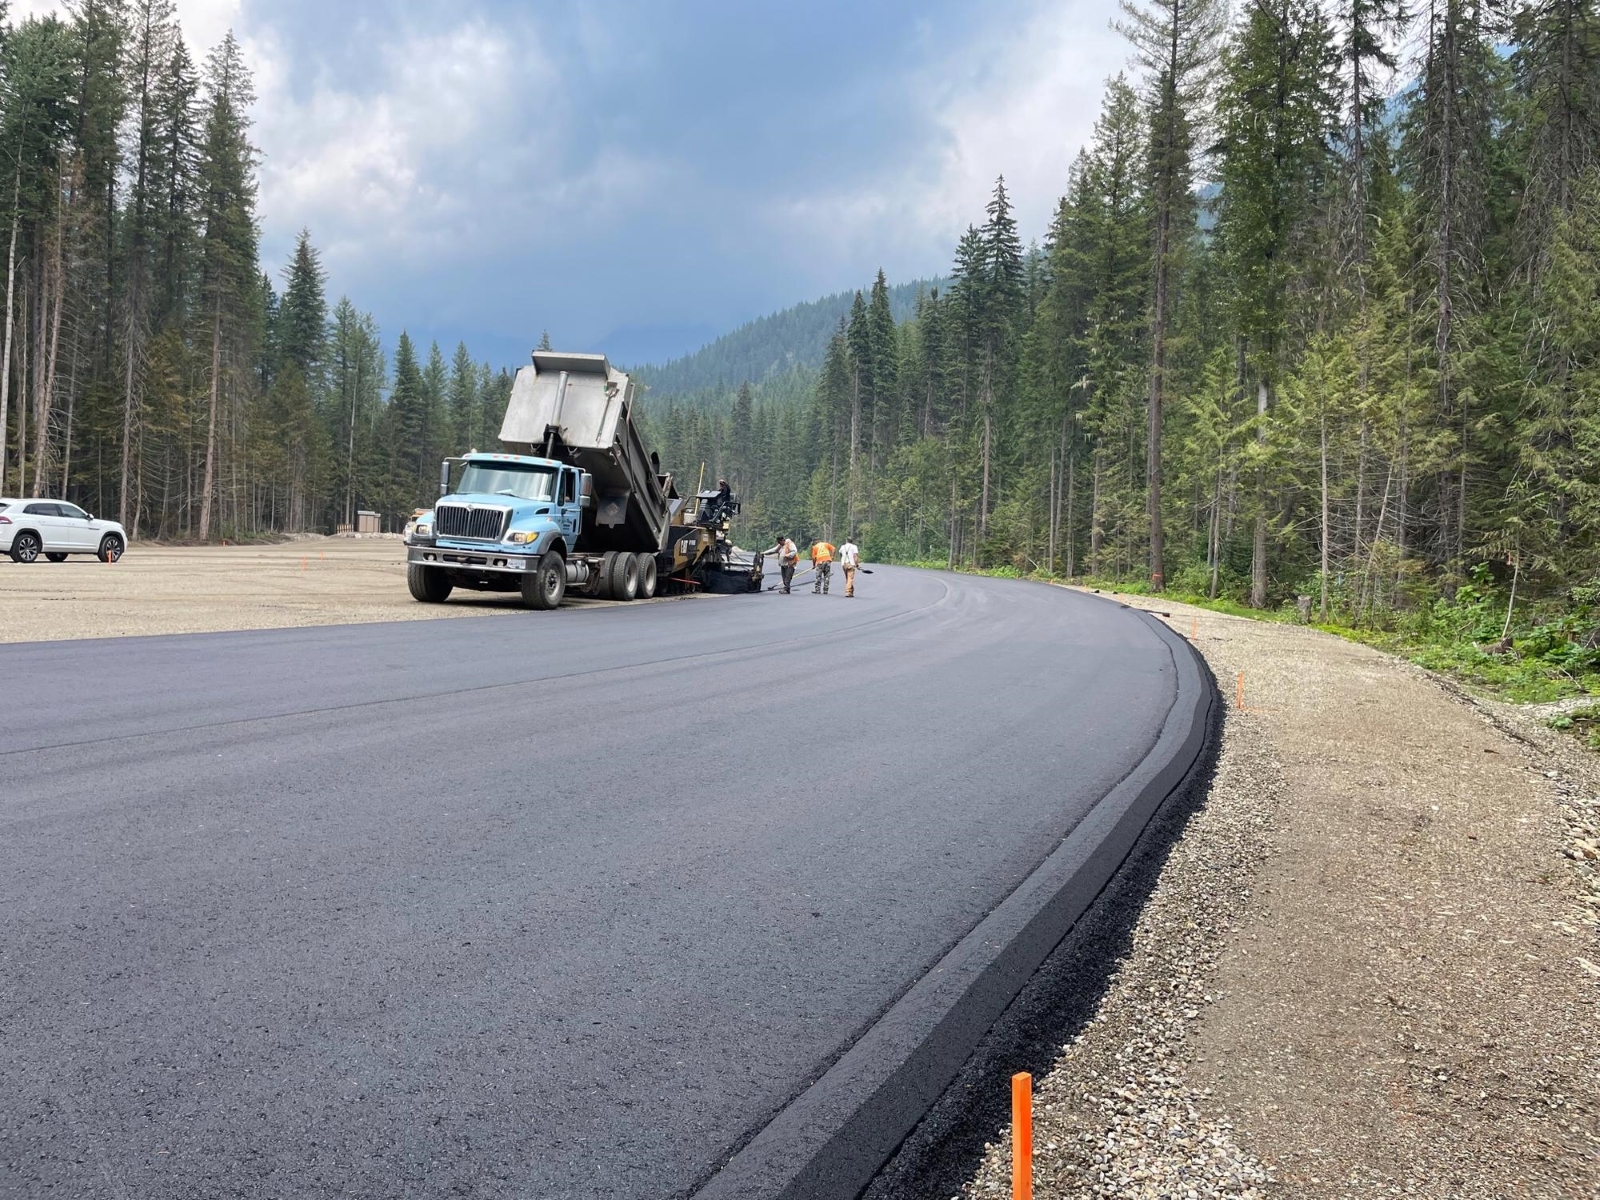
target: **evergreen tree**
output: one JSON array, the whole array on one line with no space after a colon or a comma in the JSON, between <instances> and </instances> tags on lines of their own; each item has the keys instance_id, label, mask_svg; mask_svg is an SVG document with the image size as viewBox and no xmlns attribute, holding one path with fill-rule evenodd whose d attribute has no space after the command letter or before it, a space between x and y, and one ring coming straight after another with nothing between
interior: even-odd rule
<instances>
[{"instance_id":1,"label":"evergreen tree","mask_svg":"<svg viewBox=\"0 0 1600 1200\"><path fill-rule=\"evenodd\" d=\"M452 360L448 388L448 405L451 449L454 454L479 447L477 432L479 421L478 369L464 342L459 342Z\"/></svg>"},{"instance_id":2,"label":"evergreen tree","mask_svg":"<svg viewBox=\"0 0 1600 1200\"><path fill-rule=\"evenodd\" d=\"M275 321L276 351L282 364L295 366L313 398L322 394L328 339L328 317L325 293L325 276L318 253L311 244L309 230L302 229L297 238L293 259L284 270L286 286Z\"/></svg>"},{"instance_id":3,"label":"evergreen tree","mask_svg":"<svg viewBox=\"0 0 1600 1200\"><path fill-rule=\"evenodd\" d=\"M1485 290L1485 253L1491 218L1493 136L1505 90L1505 67L1496 54L1482 8L1461 0L1433 0L1427 11L1425 38L1418 66L1417 96L1407 115L1404 146L1410 182L1421 207L1424 262L1434 284L1426 302L1435 320L1431 359L1438 421L1453 434L1453 444L1437 447L1438 524L1435 531L1440 549L1459 564L1468 544L1468 482L1472 453L1470 442L1472 389L1467 385L1463 362L1471 347L1463 317L1481 308Z\"/></svg>"},{"instance_id":4,"label":"evergreen tree","mask_svg":"<svg viewBox=\"0 0 1600 1200\"><path fill-rule=\"evenodd\" d=\"M197 221L201 135L199 79L181 37L174 37L171 50L153 86L154 134L150 155L148 190L153 211L152 223L156 257L153 320L163 330L188 320L191 279L191 261Z\"/></svg>"},{"instance_id":5,"label":"evergreen tree","mask_svg":"<svg viewBox=\"0 0 1600 1200\"><path fill-rule=\"evenodd\" d=\"M257 232L254 211L256 188L253 169L257 152L248 139L248 109L254 98L252 80L235 37L230 31L208 60L204 148L198 172L201 197L201 317L209 326L210 359L203 477L197 535L204 541L210 536L224 404L241 384L240 371L250 361L252 320L256 299Z\"/></svg>"},{"instance_id":6,"label":"evergreen tree","mask_svg":"<svg viewBox=\"0 0 1600 1200\"><path fill-rule=\"evenodd\" d=\"M1290 287L1297 274L1308 268L1307 235L1328 167L1334 114L1332 37L1321 8L1307 0L1254 0L1224 60L1226 75L1219 99L1223 162L1219 231L1234 292L1234 321L1256 384L1259 445L1263 459L1267 450L1267 415L1287 363L1291 328ZM1266 462L1258 463L1250 599L1256 607L1265 606L1268 588Z\"/></svg>"},{"instance_id":7,"label":"evergreen tree","mask_svg":"<svg viewBox=\"0 0 1600 1200\"><path fill-rule=\"evenodd\" d=\"M130 74L136 136L133 149L131 187L124 223L126 237L124 315L121 332L124 367L119 519L127 525L138 525L128 512L132 482L134 438L141 405L145 343L149 335L149 294L155 205L151 193L159 133L158 78L170 59L178 36L171 0L136 0L131 40L132 61Z\"/></svg>"},{"instance_id":8,"label":"evergreen tree","mask_svg":"<svg viewBox=\"0 0 1600 1200\"><path fill-rule=\"evenodd\" d=\"M393 384L389 399L394 425L395 464L396 476L392 485L401 496L410 495L414 502L427 494L427 485L434 472L435 457L431 443L431 413L426 381L418 364L413 344L407 333L402 330L396 351Z\"/></svg>"},{"instance_id":9,"label":"evergreen tree","mask_svg":"<svg viewBox=\"0 0 1600 1200\"><path fill-rule=\"evenodd\" d=\"M1512 24L1515 46L1511 60L1525 128L1526 186L1517 217L1523 271L1536 277L1544 263L1552 227L1559 217L1571 212L1581 193L1585 173L1600 160L1600 16L1588 0L1532 0L1516 9Z\"/></svg>"},{"instance_id":10,"label":"evergreen tree","mask_svg":"<svg viewBox=\"0 0 1600 1200\"><path fill-rule=\"evenodd\" d=\"M746 381L740 385L732 406L729 433L728 461L726 473L742 493L755 481L755 438L753 396L750 384Z\"/></svg>"},{"instance_id":11,"label":"evergreen tree","mask_svg":"<svg viewBox=\"0 0 1600 1200\"><path fill-rule=\"evenodd\" d=\"M1151 223L1152 282L1146 472L1150 583L1158 592L1166 585L1162 504L1163 427L1170 339L1177 300L1174 291L1194 220L1193 186L1196 132L1207 116L1216 74L1217 53L1226 22L1226 9L1218 0L1149 0L1148 7L1121 0L1125 20L1121 28L1134 47L1135 59L1147 76L1146 121L1148 132L1148 200Z\"/></svg>"}]
</instances>

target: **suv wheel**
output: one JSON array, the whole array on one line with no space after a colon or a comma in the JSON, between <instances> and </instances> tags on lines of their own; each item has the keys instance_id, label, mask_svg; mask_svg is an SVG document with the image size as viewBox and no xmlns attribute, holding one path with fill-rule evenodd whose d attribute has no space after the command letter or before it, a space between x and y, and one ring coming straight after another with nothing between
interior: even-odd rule
<instances>
[{"instance_id":1,"label":"suv wheel","mask_svg":"<svg viewBox=\"0 0 1600 1200\"><path fill-rule=\"evenodd\" d=\"M37 534L27 531L15 535L10 552L10 556L14 562L25 564L36 562L42 550L42 543Z\"/></svg>"},{"instance_id":2,"label":"suv wheel","mask_svg":"<svg viewBox=\"0 0 1600 1200\"><path fill-rule=\"evenodd\" d=\"M102 540L96 554L97 558L104 563L116 563L124 553L124 545L122 540L114 534L108 534Z\"/></svg>"},{"instance_id":3,"label":"suv wheel","mask_svg":"<svg viewBox=\"0 0 1600 1200\"><path fill-rule=\"evenodd\" d=\"M47 560L53 563L57 563L64 562L68 556L66 552L46 552L45 556Z\"/></svg>"}]
</instances>

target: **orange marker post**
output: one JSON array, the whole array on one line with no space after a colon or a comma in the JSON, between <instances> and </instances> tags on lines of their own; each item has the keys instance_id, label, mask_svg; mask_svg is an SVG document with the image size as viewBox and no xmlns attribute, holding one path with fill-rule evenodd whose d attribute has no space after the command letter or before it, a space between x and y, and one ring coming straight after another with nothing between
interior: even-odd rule
<instances>
[{"instance_id":1,"label":"orange marker post","mask_svg":"<svg viewBox=\"0 0 1600 1200\"><path fill-rule=\"evenodd\" d=\"M1236 694L1236 709L1241 712L1245 711L1244 698L1244 674L1241 670L1237 675Z\"/></svg>"},{"instance_id":2,"label":"orange marker post","mask_svg":"<svg viewBox=\"0 0 1600 1200\"><path fill-rule=\"evenodd\" d=\"M1012 1076L1012 1200L1033 1200L1032 1176L1031 1075L1022 1071Z\"/></svg>"}]
</instances>

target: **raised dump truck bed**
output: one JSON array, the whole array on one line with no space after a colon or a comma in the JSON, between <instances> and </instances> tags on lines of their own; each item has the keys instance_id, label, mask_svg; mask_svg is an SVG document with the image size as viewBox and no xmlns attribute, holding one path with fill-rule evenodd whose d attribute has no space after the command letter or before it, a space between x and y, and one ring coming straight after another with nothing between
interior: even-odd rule
<instances>
[{"instance_id":1,"label":"raised dump truck bed","mask_svg":"<svg viewBox=\"0 0 1600 1200\"><path fill-rule=\"evenodd\" d=\"M672 519L657 460L647 451L631 417L636 388L629 376L611 366L604 355L535 351L532 364L518 369L499 436L508 452L569 462L592 477L595 503L584 514L584 531L591 550L661 551L666 546Z\"/></svg>"}]
</instances>

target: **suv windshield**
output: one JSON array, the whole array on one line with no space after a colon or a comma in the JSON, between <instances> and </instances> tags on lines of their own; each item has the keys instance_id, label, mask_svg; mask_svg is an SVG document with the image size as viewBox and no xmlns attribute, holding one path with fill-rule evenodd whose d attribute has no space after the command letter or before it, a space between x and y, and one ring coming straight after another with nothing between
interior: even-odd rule
<instances>
[{"instance_id":1,"label":"suv windshield","mask_svg":"<svg viewBox=\"0 0 1600 1200\"><path fill-rule=\"evenodd\" d=\"M554 493L554 471L550 468L511 463L493 463L469 462L464 470L456 490L463 493L500 494L530 500L552 500Z\"/></svg>"}]
</instances>

